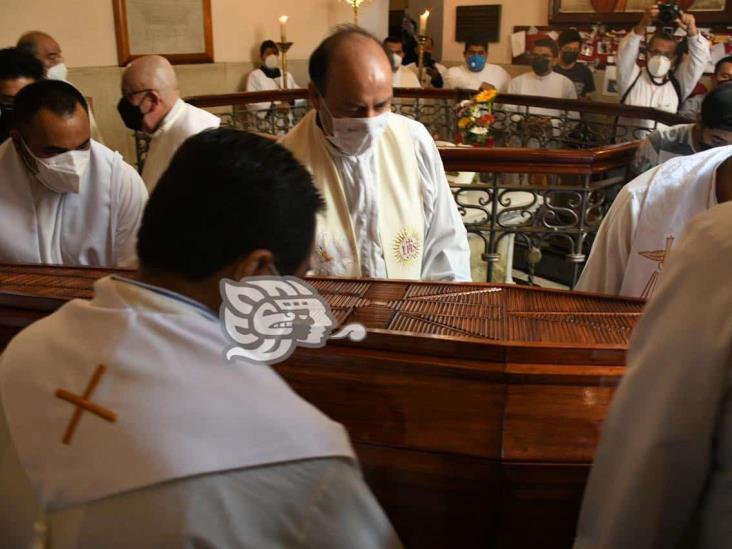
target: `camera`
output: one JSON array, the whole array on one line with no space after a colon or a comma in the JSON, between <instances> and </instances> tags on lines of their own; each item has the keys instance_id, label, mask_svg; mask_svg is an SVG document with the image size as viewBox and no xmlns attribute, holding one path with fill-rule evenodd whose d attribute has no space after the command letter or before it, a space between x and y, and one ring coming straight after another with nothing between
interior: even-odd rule
<instances>
[{"instance_id":1,"label":"camera","mask_svg":"<svg viewBox=\"0 0 732 549\"><path fill-rule=\"evenodd\" d=\"M658 4L659 11L658 20L663 24L667 26L675 22L678 18L680 14L680 9L678 5L675 0L670 0L667 2Z\"/></svg>"}]
</instances>

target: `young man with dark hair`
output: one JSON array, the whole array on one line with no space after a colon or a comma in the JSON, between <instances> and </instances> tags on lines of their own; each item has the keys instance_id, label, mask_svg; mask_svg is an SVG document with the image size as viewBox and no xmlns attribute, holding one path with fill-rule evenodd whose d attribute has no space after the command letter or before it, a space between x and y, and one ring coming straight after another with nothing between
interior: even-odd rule
<instances>
[{"instance_id":1,"label":"young man with dark hair","mask_svg":"<svg viewBox=\"0 0 732 549\"><path fill-rule=\"evenodd\" d=\"M20 333L3 352L0 368L0 527L5 547L28 547L32 531L37 547L43 531L57 548L202 547L341 547L387 549L399 547L399 540L363 479L345 429L295 394L269 365L224 358L228 344L219 320L222 281L273 274L301 275L307 270L318 211L324 206L308 172L284 148L261 137L231 129L215 129L191 137L178 150L147 204L139 240L140 271L134 280L116 275L97 281L92 301L75 300ZM92 376L96 380L93 403L113 415L105 420L87 413L70 433L67 426L73 407L56 391L81 389Z\"/></svg>"},{"instance_id":2,"label":"young man with dark hair","mask_svg":"<svg viewBox=\"0 0 732 549\"><path fill-rule=\"evenodd\" d=\"M384 39L383 44L385 50L390 58L392 65L392 77L393 87L414 88L420 88L421 86L418 78L416 74L405 67L402 63L405 55L404 51L403 44L400 38L389 36Z\"/></svg>"},{"instance_id":3,"label":"young man with dark hair","mask_svg":"<svg viewBox=\"0 0 732 549\"><path fill-rule=\"evenodd\" d=\"M697 88L705 88L699 93L694 93L684 101L679 110L678 114L692 120L697 120L701 112L702 103L708 93L705 86L700 84ZM732 56L728 56L719 60L715 65L714 73L711 78L712 90L732 80Z\"/></svg>"},{"instance_id":4,"label":"young man with dark hair","mask_svg":"<svg viewBox=\"0 0 732 549\"><path fill-rule=\"evenodd\" d=\"M483 90L495 89L500 93L505 93L506 89L511 78L507 72L500 66L487 63L488 55L488 41L479 37L471 37L465 43L463 55L466 64L449 68L445 77L445 88L452 89L460 89Z\"/></svg>"},{"instance_id":5,"label":"young man with dark hair","mask_svg":"<svg viewBox=\"0 0 732 549\"><path fill-rule=\"evenodd\" d=\"M566 77L554 71L553 67L556 63L558 52L557 44L550 38L536 40L532 47L531 56L532 70L516 77L511 81L508 87L508 93L558 98L563 99L577 99L576 89L573 83ZM559 110L534 107L523 109L530 114L534 114L553 117L557 117L561 114Z\"/></svg>"},{"instance_id":6,"label":"young man with dark hair","mask_svg":"<svg viewBox=\"0 0 732 549\"><path fill-rule=\"evenodd\" d=\"M270 40L266 40L261 43L259 50L261 64L249 73L246 83L246 92L269 91L276 90L285 88L290 89L295 89L300 88L291 73L288 71L287 75L283 76L280 66L280 52L278 47L274 41ZM248 108L252 110L268 110L273 104L266 102L248 104ZM284 81L285 77L287 79L286 86ZM282 105L283 109L287 104Z\"/></svg>"},{"instance_id":7,"label":"young man with dark hair","mask_svg":"<svg viewBox=\"0 0 732 549\"><path fill-rule=\"evenodd\" d=\"M14 125L14 99L18 92L24 87L43 78L43 66L37 59L28 53L19 50L15 48L0 49L0 144L9 137L9 131Z\"/></svg>"},{"instance_id":8,"label":"young man with dark hair","mask_svg":"<svg viewBox=\"0 0 732 549\"><path fill-rule=\"evenodd\" d=\"M663 30L659 31L647 41L645 58L646 66L642 69L636 64L640 51L641 42L646 35L647 26L658 25L659 8L656 3L647 7L639 24L621 40L618 50L617 61L617 77L621 103L629 105L653 108L674 113L678 112L680 105L692 92L699 81L710 58L709 43L699 32L693 15L682 12L676 24L687 33L688 54L682 61L674 36ZM650 127L653 121L635 121L632 123ZM620 123L630 123L621 119Z\"/></svg>"},{"instance_id":9,"label":"young man with dark hair","mask_svg":"<svg viewBox=\"0 0 732 549\"><path fill-rule=\"evenodd\" d=\"M325 198L328 208L319 218L312 263L315 273L325 275L422 280L470 280L470 257L466 230L453 200L441 160L433 139L422 124L391 112L392 90L392 66L380 42L365 30L350 25L339 28L316 48L309 61L311 103L315 107L281 142L313 173L316 185Z\"/></svg>"},{"instance_id":10,"label":"young man with dark hair","mask_svg":"<svg viewBox=\"0 0 732 549\"><path fill-rule=\"evenodd\" d=\"M24 87L15 98L15 126L10 132L11 137L0 146L0 224L0 263L45 263L75 265L118 266L133 265L136 261L135 240L147 194L139 174L116 153L91 139L87 102L79 91L70 84L53 80L43 80Z\"/></svg>"},{"instance_id":11,"label":"young man with dark hair","mask_svg":"<svg viewBox=\"0 0 732 549\"><path fill-rule=\"evenodd\" d=\"M447 72L447 68L436 60L434 56L434 50L435 46L433 37L428 36L424 42L423 51L423 60L424 72L423 76L422 87L429 88L443 88L445 79ZM418 75L419 71L417 62L413 62L406 65L406 68Z\"/></svg>"},{"instance_id":12,"label":"young man with dark hair","mask_svg":"<svg viewBox=\"0 0 732 549\"><path fill-rule=\"evenodd\" d=\"M582 38L580 34L577 30L571 29L562 32L558 37L559 57L557 64L554 67L554 71L570 79L575 86L578 99L591 100L592 95L596 88L592 71L583 63L578 61L582 45Z\"/></svg>"}]
</instances>

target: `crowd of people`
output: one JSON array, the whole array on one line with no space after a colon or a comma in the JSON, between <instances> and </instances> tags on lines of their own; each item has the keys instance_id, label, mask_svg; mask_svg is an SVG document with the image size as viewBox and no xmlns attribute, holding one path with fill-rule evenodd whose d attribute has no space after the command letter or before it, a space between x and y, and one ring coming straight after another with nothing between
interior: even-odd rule
<instances>
[{"instance_id":1,"label":"crowd of people","mask_svg":"<svg viewBox=\"0 0 732 549\"><path fill-rule=\"evenodd\" d=\"M583 37L574 30L532 44L531 71L511 79L504 69L488 63L488 43L477 38L465 42L463 64L447 69L432 57L433 44L428 41L422 82L401 38L379 40L358 27L343 26L326 38L309 57L311 111L280 142L220 126L219 118L182 101L174 68L162 56L141 56L123 70L117 109L127 129L146 133L151 143L141 175L100 141L86 97L67 81L61 46L46 33L29 32L0 54L0 262L137 267L138 277L110 276L97 282L92 302L74 301L16 336L0 359L0 546L41 548L51 538L55 547L400 547L400 540L363 479L346 431L295 394L270 368L243 362L233 369L224 359L225 338L219 323L220 281L250 277L315 275L469 282L471 250L436 145L423 124L391 112L393 85L440 86L576 99L593 98L593 75L578 60ZM587 291L651 299L634 339L627 374L614 401L587 490L575 547L670 547L689 540L703 547L723 546L729 538L729 406L732 329L726 310L727 249L732 243L732 136L732 58L717 62L713 88L699 103L699 117L693 123L655 130L640 145L633 167L635 179L623 187L600 228L578 288ZM690 14L679 15L689 52L682 53L675 38L659 32L648 41L645 68L637 65L641 37L659 9L653 5L619 47L618 70L622 102L677 112L695 87L709 59L709 48ZM119 421L82 421L71 442L54 436L66 428L68 403L54 395L59 387L83 386L98 365L107 365L94 399L112 404ZM278 65L278 45L266 40L260 47L261 65L248 76L247 88L259 91L298 86Z\"/></svg>"}]
</instances>

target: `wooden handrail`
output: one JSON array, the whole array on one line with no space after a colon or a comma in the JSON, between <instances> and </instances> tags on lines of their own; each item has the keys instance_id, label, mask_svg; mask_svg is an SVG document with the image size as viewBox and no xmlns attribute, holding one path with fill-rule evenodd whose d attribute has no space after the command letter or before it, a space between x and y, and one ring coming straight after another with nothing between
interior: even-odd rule
<instances>
[{"instance_id":1,"label":"wooden handrail","mask_svg":"<svg viewBox=\"0 0 732 549\"><path fill-rule=\"evenodd\" d=\"M687 118L665 111L649 108L594 101L572 100L513 94L499 94L495 103L536 107L605 115L609 117L621 117L651 120L668 125L672 125L693 122ZM205 95L186 97L185 101L195 106L204 108L278 101L290 101L309 98L309 91L305 88L292 90L277 90L257 92L244 92L215 95ZM394 97L399 98L424 99L448 99L456 102L471 98L477 91L463 89L455 90L407 88L394 88Z\"/></svg>"}]
</instances>

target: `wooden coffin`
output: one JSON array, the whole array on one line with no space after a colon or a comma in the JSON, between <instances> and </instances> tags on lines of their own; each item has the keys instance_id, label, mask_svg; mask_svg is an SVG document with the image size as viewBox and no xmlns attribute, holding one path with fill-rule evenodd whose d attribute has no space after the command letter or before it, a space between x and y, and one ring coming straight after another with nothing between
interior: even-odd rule
<instances>
[{"instance_id":1,"label":"wooden coffin","mask_svg":"<svg viewBox=\"0 0 732 549\"><path fill-rule=\"evenodd\" d=\"M642 301L512 286L476 284L446 284L312 278L314 285L327 297L339 322L363 322L370 331L363 343L335 342L320 350L301 349L277 369L299 393L348 428L368 480L407 547L571 547L579 504L607 406L622 372L629 336L641 313ZM93 281L111 271L49 267L0 266L0 346L31 321L50 313L69 298L89 298Z\"/></svg>"}]
</instances>

